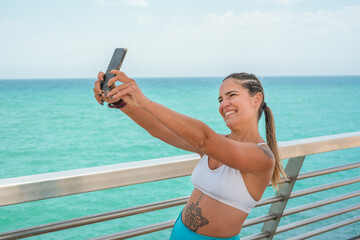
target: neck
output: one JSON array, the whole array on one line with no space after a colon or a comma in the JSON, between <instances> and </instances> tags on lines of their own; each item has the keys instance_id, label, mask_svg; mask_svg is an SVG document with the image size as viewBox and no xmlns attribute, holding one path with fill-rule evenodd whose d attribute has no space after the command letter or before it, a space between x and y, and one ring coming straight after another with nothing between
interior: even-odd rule
<instances>
[{"instance_id":1,"label":"neck","mask_svg":"<svg viewBox=\"0 0 360 240\"><path fill-rule=\"evenodd\" d=\"M264 141L260 135L259 132L257 123L253 124L251 124L244 126L242 126L236 129L232 129L230 134L228 136L230 139L241 142L253 142L255 143L262 142Z\"/></svg>"}]
</instances>

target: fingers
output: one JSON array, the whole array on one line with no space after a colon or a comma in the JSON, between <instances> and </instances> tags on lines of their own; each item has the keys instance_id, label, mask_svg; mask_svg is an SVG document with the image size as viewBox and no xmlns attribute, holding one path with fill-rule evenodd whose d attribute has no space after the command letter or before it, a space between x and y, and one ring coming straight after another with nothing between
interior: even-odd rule
<instances>
[{"instance_id":1,"label":"fingers","mask_svg":"<svg viewBox=\"0 0 360 240\"><path fill-rule=\"evenodd\" d=\"M112 93L113 94L109 96L110 99L119 100L123 98L128 95L132 96L131 95L131 93L135 92L137 87L133 83L129 83L127 86L120 90L116 92ZM119 85L121 86L125 85L124 83L123 85Z\"/></svg>"},{"instance_id":2,"label":"fingers","mask_svg":"<svg viewBox=\"0 0 360 240\"><path fill-rule=\"evenodd\" d=\"M110 97L109 98L115 94L125 89L134 84L135 83L125 83L123 84L122 84L118 86L117 86L109 92L107 93L106 97Z\"/></svg>"},{"instance_id":3,"label":"fingers","mask_svg":"<svg viewBox=\"0 0 360 240\"><path fill-rule=\"evenodd\" d=\"M101 98L102 96L101 83L98 81L95 82L94 93L99 95Z\"/></svg>"},{"instance_id":4,"label":"fingers","mask_svg":"<svg viewBox=\"0 0 360 240\"><path fill-rule=\"evenodd\" d=\"M119 81L123 83L133 82L134 80L130 78L124 73L118 70L110 70L109 72L116 75L114 76L116 77L111 78L108 83L108 87L109 86L113 85L116 81Z\"/></svg>"},{"instance_id":5,"label":"fingers","mask_svg":"<svg viewBox=\"0 0 360 240\"><path fill-rule=\"evenodd\" d=\"M104 105L104 99L103 101L102 97L100 97L96 92L95 94L95 98L99 104Z\"/></svg>"},{"instance_id":6,"label":"fingers","mask_svg":"<svg viewBox=\"0 0 360 240\"><path fill-rule=\"evenodd\" d=\"M103 72L99 72L98 76L97 77L98 81L95 81L95 86L93 90L95 95L95 98L99 104L103 105L104 104L104 100L102 98L101 81L102 82L104 77L104 73Z\"/></svg>"},{"instance_id":7,"label":"fingers","mask_svg":"<svg viewBox=\"0 0 360 240\"><path fill-rule=\"evenodd\" d=\"M103 81L104 79L104 74L105 76L104 72L101 72L101 70L98 74L97 78L99 81Z\"/></svg>"},{"instance_id":8,"label":"fingers","mask_svg":"<svg viewBox=\"0 0 360 240\"><path fill-rule=\"evenodd\" d=\"M130 97L132 93L136 91L138 87L137 86L135 82L128 82L130 83L125 83L118 86L108 93L107 93L106 97L107 97L112 100L116 100L117 101L124 98L128 96Z\"/></svg>"},{"instance_id":9,"label":"fingers","mask_svg":"<svg viewBox=\"0 0 360 240\"><path fill-rule=\"evenodd\" d=\"M118 101L123 98L128 94L135 91L136 89L136 83L133 79L129 78L126 74L120 71L115 69L116 70L110 70L109 72L116 75L108 81L108 86L112 86L112 88L110 92L106 93L102 92L101 87L101 85L104 80L105 73L103 72L99 72L97 77L98 81L95 82L95 86L93 90L94 90L95 98L99 104L103 105L105 101L109 103L115 102ZM114 84L117 81L124 83L117 86Z\"/></svg>"},{"instance_id":10,"label":"fingers","mask_svg":"<svg viewBox=\"0 0 360 240\"><path fill-rule=\"evenodd\" d=\"M101 83L103 82L104 76L105 74L103 72L99 72L98 77L97 76L98 81L95 81L95 86L94 90L95 94L97 93L100 97L102 96Z\"/></svg>"}]
</instances>

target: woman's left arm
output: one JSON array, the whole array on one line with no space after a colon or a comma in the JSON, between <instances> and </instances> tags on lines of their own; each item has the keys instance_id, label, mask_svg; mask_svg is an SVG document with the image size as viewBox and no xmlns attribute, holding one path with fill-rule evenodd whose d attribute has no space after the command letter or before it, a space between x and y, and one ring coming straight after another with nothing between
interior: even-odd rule
<instances>
[{"instance_id":1,"label":"woman's left arm","mask_svg":"<svg viewBox=\"0 0 360 240\"><path fill-rule=\"evenodd\" d=\"M203 122L176 112L158 103L148 100L142 107L172 131L178 135L199 151L231 167L244 171L251 172L255 174L271 170L274 163L267 151L270 151L254 143L240 142L229 139L222 135L215 132Z\"/></svg>"},{"instance_id":2,"label":"woman's left arm","mask_svg":"<svg viewBox=\"0 0 360 240\"><path fill-rule=\"evenodd\" d=\"M258 145L254 143L238 142L227 138L215 132L204 123L198 120L174 111L162 105L148 99L142 92L133 79L129 79L122 73L116 70L111 71L117 75L117 80L124 83L109 93L109 97L113 95L117 99L128 94L133 98L134 104L148 112L169 129L190 144L200 152L212 157L217 160L231 167L241 170L256 173L268 170L273 164L265 153ZM109 82L110 85L115 82Z\"/></svg>"}]
</instances>

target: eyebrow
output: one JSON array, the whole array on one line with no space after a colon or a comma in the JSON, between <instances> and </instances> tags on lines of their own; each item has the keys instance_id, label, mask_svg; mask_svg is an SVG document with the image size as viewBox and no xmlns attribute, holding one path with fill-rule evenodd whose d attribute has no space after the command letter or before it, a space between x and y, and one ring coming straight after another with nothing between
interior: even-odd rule
<instances>
[{"instance_id":1,"label":"eyebrow","mask_svg":"<svg viewBox=\"0 0 360 240\"><path fill-rule=\"evenodd\" d=\"M225 96L230 94L234 92L239 92L235 90L231 90L233 91L230 91L226 93L225 92ZM218 100L222 99L221 95L220 97L219 95Z\"/></svg>"}]
</instances>

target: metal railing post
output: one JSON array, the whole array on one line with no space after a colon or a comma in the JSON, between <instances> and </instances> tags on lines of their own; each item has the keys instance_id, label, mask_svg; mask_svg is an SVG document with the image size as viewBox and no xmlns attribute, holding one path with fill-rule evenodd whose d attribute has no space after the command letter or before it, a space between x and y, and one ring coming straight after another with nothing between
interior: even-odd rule
<instances>
[{"instance_id":1,"label":"metal railing post","mask_svg":"<svg viewBox=\"0 0 360 240\"><path fill-rule=\"evenodd\" d=\"M276 196L280 196L284 197L284 201L273 203L270 207L268 214L277 215L275 219L264 223L261 232L268 232L269 236L265 239L272 240L275 233L278 225L287 203L290 195L294 186L304 160L306 156L299 156L301 157L290 158L286 166L285 171L290 181L283 183L279 186L279 190L276 192Z\"/></svg>"}]
</instances>

